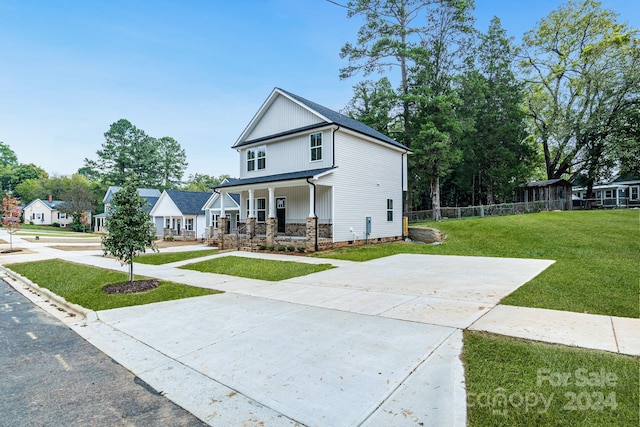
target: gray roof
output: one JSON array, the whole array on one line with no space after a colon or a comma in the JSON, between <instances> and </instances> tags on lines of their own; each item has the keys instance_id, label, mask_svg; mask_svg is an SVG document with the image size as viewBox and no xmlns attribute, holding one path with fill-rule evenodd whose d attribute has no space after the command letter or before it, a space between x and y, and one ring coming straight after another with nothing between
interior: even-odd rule
<instances>
[{"instance_id":1,"label":"gray roof","mask_svg":"<svg viewBox=\"0 0 640 427\"><path fill-rule=\"evenodd\" d=\"M155 198L156 200L160 197L161 193L158 189L144 188L138 188L137 191L139 196L144 198L148 200L151 198ZM107 191L103 200L103 203L109 202L112 198L114 194L123 187L117 186L110 186Z\"/></svg>"},{"instance_id":2,"label":"gray roof","mask_svg":"<svg viewBox=\"0 0 640 427\"><path fill-rule=\"evenodd\" d=\"M367 125L347 116L337 112L311 101L289 92L280 88L275 88L279 91L289 96L314 111L328 119L328 122L323 122L303 128L294 130L299 131L333 123L345 128L355 131L387 143L395 147L400 148L405 150L409 150L409 148ZM274 137L286 135L289 131L284 133L270 136L271 137L256 139L258 140L245 141L235 145L233 147L243 146Z\"/></svg>"},{"instance_id":3,"label":"gray roof","mask_svg":"<svg viewBox=\"0 0 640 427\"><path fill-rule=\"evenodd\" d=\"M150 197L140 196L143 198L147 201L147 205L146 203L143 208L147 214L148 214L155 205L159 198L160 197Z\"/></svg>"},{"instance_id":4,"label":"gray roof","mask_svg":"<svg viewBox=\"0 0 640 427\"><path fill-rule=\"evenodd\" d=\"M552 180L532 181L525 184L521 185L521 187L543 187L555 185L567 186L571 186L573 185L569 182L563 179L550 179Z\"/></svg>"},{"instance_id":5,"label":"gray roof","mask_svg":"<svg viewBox=\"0 0 640 427\"><path fill-rule=\"evenodd\" d=\"M211 193L207 192L181 191L182 190L166 190L166 192L181 212L183 214L191 214L195 215L203 213L202 208L211 196Z\"/></svg>"},{"instance_id":6,"label":"gray roof","mask_svg":"<svg viewBox=\"0 0 640 427\"><path fill-rule=\"evenodd\" d=\"M241 185L247 185L292 180L309 178L334 169L333 167L332 167L318 169L308 170L287 173L241 179L235 179L231 178L215 187L215 189L238 186ZM239 202L239 196L238 198L238 204Z\"/></svg>"},{"instance_id":7,"label":"gray roof","mask_svg":"<svg viewBox=\"0 0 640 427\"><path fill-rule=\"evenodd\" d=\"M238 193L229 193L228 195L239 205L240 205L240 194Z\"/></svg>"}]
</instances>

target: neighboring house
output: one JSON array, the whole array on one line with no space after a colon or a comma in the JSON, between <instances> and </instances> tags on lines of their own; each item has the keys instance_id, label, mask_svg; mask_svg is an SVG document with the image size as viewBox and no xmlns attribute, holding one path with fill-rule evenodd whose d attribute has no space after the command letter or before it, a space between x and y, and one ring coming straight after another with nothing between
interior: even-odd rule
<instances>
[{"instance_id":1,"label":"neighboring house","mask_svg":"<svg viewBox=\"0 0 640 427\"><path fill-rule=\"evenodd\" d=\"M114 194L123 187L117 186L110 186L107 190L103 199L104 211L103 213L95 215L94 231L101 233L106 232L105 225L112 199ZM137 189L139 196L146 200L146 203L144 209L149 213L161 195L160 191L156 189L142 188Z\"/></svg>"},{"instance_id":2,"label":"neighboring house","mask_svg":"<svg viewBox=\"0 0 640 427\"><path fill-rule=\"evenodd\" d=\"M53 200L50 196L48 200L35 199L24 207L23 212L24 223L28 224L31 223L35 225L51 225L55 223L59 224L62 228L72 223L72 215L65 213L60 210L64 205L65 201Z\"/></svg>"},{"instance_id":3,"label":"neighboring house","mask_svg":"<svg viewBox=\"0 0 640 427\"><path fill-rule=\"evenodd\" d=\"M594 185L592 191L592 198L588 198L586 193L587 191L587 186L579 186L573 187L573 199L574 207L579 208L617 208L640 207L640 178L632 176L618 176L612 182Z\"/></svg>"},{"instance_id":4,"label":"neighboring house","mask_svg":"<svg viewBox=\"0 0 640 427\"><path fill-rule=\"evenodd\" d=\"M571 198L572 184L564 179L550 179L552 180L532 181L521 185L517 194L517 202L524 202L527 210L531 209L530 205L539 205L540 210L572 210L572 205Z\"/></svg>"},{"instance_id":5,"label":"neighboring house","mask_svg":"<svg viewBox=\"0 0 640 427\"><path fill-rule=\"evenodd\" d=\"M211 196L210 192L200 192L173 190L165 190L149 213L156 228L156 233L158 236L188 239L201 239L205 238L205 213L202 208Z\"/></svg>"},{"instance_id":6,"label":"neighboring house","mask_svg":"<svg viewBox=\"0 0 640 427\"><path fill-rule=\"evenodd\" d=\"M226 233L236 232L240 217L240 195L236 193L227 193L222 198L220 193L213 193L202 208L205 213L205 239L218 238L218 224L221 213L221 202L224 201L224 209L226 220ZM225 180L223 183L229 181Z\"/></svg>"},{"instance_id":7,"label":"neighboring house","mask_svg":"<svg viewBox=\"0 0 640 427\"><path fill-rule=\"evenodd\" d=\"M227 233L226 210L221 209L218 224L222 247L241 247L258 244L270 246L283 245L306 248L310 250L357 243L397 240L403 238L403 191L407 191L407 155L411 152L407 147L358 121L279 88L275 88L271 93L232 147L239 152L240 178L228 180L214 188L223 198L232 193L239 193L240 225L237 236L244 242L236 241L236 235Z\"/></svg>"}]
</instances>

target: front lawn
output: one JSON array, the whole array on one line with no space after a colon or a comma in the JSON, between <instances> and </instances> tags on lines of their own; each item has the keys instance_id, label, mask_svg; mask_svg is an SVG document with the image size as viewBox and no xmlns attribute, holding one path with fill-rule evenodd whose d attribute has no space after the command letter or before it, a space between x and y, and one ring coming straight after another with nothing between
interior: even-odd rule
<instances>
[{"instance_id":1,"label":"front lawn","mask_svg":"<svg viewBox=\"0 0 640 427\"><path fill-rule=\"evenodd\" d=\"M128 281L128 277L126 273L73 263L57 259L6 265L4 266L27 278L40 286L49 290L71 302L92 310L102 310L193 297L219 293L219 291L201 288L165 281L161 281L158 287L152 290L141 293L129 294L107 294L101 288L106 285ZM136 276L134 280L140 280L144 278Z\"/></svg>"},{"instance_id":2,"label":"front lawn","mask_svg":"<svg viewBox=\"0 0 640 427\"><path fill-rule=\"evenodd\" d=\"M504 299L503 304L628 317L640 317L638 300L640 269L638 258L640 250L640 230L638 226L640 215L638 210L544 212L533 214L428 223L431 227L435 226L446 234L447 238L444 244L436 245L400 242L389 244L346 248L314 254L316 256L361 261L401 253L409 253L549 259L557 261L551 267Z\"/></svg>"},{"instance_id":3,"label":"front lawn","mask_svg":"<svg viewBox=\"0 0 640 427\"><path fill-rule=\"evenodd\" d=\"M222 274L269 281L278 281L309 274L333 268L331 264L312 264L289 261L279 261L233 256L226 256L182 266L182 269L194 270L202 272Z\"/></svg>"},{"instance_id":4,"label":"front lawn","mask_svg":"<svg viewBox=\"0 0 640 427\"><path fill-rule=\"evenodd\" d=\"M176 262L215 254L219 251L216 249L203 249L205 250L188 251L176 252L154 253L145 254L134 257L134 262L153 265L158 265Z\"/></svg>"},{"instance_id":5,"label":"front lawn","mask_svg":"<svg viewBox=\"0 0 640 427\"><path fill-rule=\"evenodd\" d=\"M463 357L465 367L467 395L467 418L469 426L545 426L549 425L580 426L639 426L639 382L640 358L523 340L478 332L465 331Z\"/></svg>"}]
</instances>

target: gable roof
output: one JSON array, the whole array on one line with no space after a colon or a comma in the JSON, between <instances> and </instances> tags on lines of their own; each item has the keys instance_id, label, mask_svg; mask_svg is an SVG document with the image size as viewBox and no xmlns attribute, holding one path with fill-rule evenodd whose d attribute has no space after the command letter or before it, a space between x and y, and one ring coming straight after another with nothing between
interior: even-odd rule
<instances>
[{"instance_id":1,"label":"gable roof","mask_svg":"<svg viewBox=\"0 0 640 427\"><path fill-rule=\"evenodd\" d=\"M139 196L145 198L153 206L161 194L160 190L148 188L138 188L137 190ZM110 202L114 194L122 188L121 186L110 186L107 191L103 199L103 203ZM150 200L154 198L156 200Z\"/></svg>"},{"instance_id":2,"label":"gable roof","mask_svg":"<svg viewBox=\"0 0 640 427\"><path fill-rule=\"evenodd\" d=\"M217 199L222 195L218 192L213 192L209 198L205 203L201 209L204 210L211 208L214 204ZM240 193L226 193L226 196L232 200L239 208L240 205ZM223 184L229 181L226 179L220 183Z\"/></svg>"},{"instance_id":3,"label":"gable roof","mask_svg":"<svg viewBox=\"0 0 640 427\"><path fill-rule=\"evenodd\" d=\"M251 122L243 132L232 148L240 147L276 137L331 124L335 124L341 127L355 131L401 149L409 151L409 148L378 131L363 123L350 117L332 110L314 102L277 87L276 87ZM278 95L282 95L295 102L319 116L323 121L316 124L266 137L253 140L244 140L240 139L246 134L248 129L254 125L260 118L270 103Z\"/></svg>"},{"instance_id":4,"label":"gable roof","mask_svg":"<svg viewBox=\"0 0 640 427\"><path fill-rule=\"evenodd\" d=\"M202 208L211 196L211 193L207 192L181 191L182 190L164 190L175 204L178 209L184 214L203 214Z\"/></svg>"},{"instance_id":5,"label":"gable roof","mask_svg":"<svg viewBox=\"0 0 640 427\"><path fill-rule=\"evenodd\" d=\"M56 210L66 203L65 201L56 200L52 200L50 203L48 200L36 199L25 205L24 209L30 208L29 207L39 201L46 207L50 210Z\"/></svg>"}]
</instances>

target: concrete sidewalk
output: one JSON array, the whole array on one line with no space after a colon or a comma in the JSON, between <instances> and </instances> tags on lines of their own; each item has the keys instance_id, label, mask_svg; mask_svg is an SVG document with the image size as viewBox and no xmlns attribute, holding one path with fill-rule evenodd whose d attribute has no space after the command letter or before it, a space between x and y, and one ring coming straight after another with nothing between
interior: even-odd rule
<instances>
[{"instance_id":1,"label":"concrete sidewalk","mask_svg":"<svg viewBox=\"0 0 640 427\"><path fill-rule=\"evenodd\" d=\"M500 300L549 266L553 261L474 257L399 255L362 263L282 255L242 253L217 254L206 258L232 255L317 263L333 263L337 268L280 282L271 282L198 272L176 268L201 259L158 266L135 264L135 273L191 285L224 290L224 294L98 312L96 321L71 323L73 329L160 392L211 425L352 425L466 425L465 371L460 360L463 329L481 330L505 335L635 355L640 355L639 319L625 319L566 312L496 305ZM102 257L98 251L65 251L28 244L35 253L0 257L0 264L53 257L126 272L116 260Z\"/></svg>"}]
</instances>

